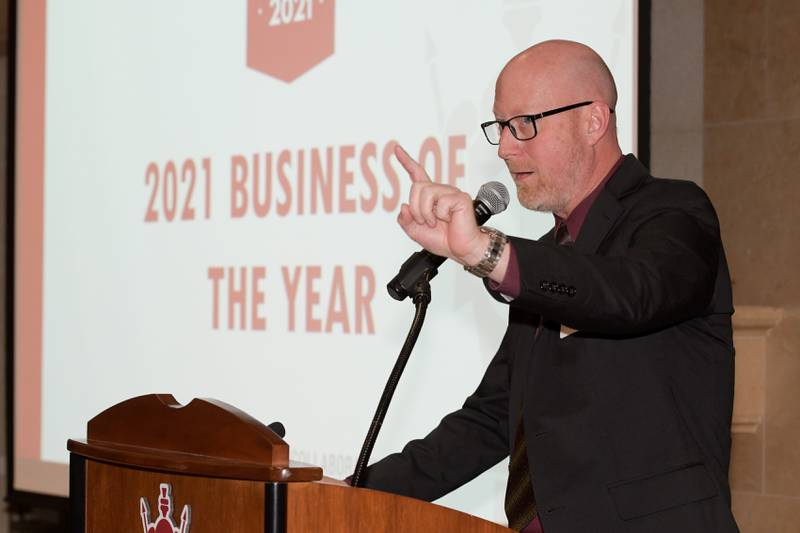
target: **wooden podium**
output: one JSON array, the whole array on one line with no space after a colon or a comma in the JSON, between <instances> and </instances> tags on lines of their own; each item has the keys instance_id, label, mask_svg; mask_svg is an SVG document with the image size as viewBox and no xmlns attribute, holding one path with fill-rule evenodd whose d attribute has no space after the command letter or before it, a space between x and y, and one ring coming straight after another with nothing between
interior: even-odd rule
<instances>
[{"instance_id":1,"label":"wooden podium","mask_svg":"<svg viewBox=\"0 0 800 533\"><path fill-rule=\"evenodd\" d=\"M127 400L104 411L88 422L87 440L69 440L71 531L98 533L128 531L147 533L171 533L388 532L508 532L512 530L476 517L419 500L366 489L352 488L322 481L322 468L289 461L289 445L264 425L236 408L214 400L196 399L183 407L170 395L148 395Z\"/></svg>"}]
</instances>

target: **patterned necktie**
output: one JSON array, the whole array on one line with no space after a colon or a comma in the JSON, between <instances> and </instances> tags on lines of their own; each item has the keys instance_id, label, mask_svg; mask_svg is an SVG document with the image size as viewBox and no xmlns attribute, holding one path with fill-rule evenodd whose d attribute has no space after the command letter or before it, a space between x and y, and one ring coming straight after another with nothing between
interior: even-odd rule
<instances>
[{"instance_id":1,"label":"patterned necktie","mask_svg":"<svg viewBox=\"0 0 800 533\"><path fill-rule=\"evenodd\" d=\"M505 509L509 522L509 528L519 531L528 525L537 515L536 503L529 473L526 439L524 433L524 424L521 410L511 455L509 469L509 475L505 499ZM558 245L570 246L574 243L565 221L559 221L556 226L555 235L555 240Z\"/></svg>"},{"instance_id":2,"label":"patterned necktie","mask_svg":"<svg viewBox=\"0 0 800 533\"><path fill-rule=\"evenodd\" d=\"M527 448L525 439L522 413L521 411L510 459L509 474L505 499L505 509L510 528L516 531L520 531L532 521L537 513L535 499L528 469Z\"/></svg>"}]
</instances>

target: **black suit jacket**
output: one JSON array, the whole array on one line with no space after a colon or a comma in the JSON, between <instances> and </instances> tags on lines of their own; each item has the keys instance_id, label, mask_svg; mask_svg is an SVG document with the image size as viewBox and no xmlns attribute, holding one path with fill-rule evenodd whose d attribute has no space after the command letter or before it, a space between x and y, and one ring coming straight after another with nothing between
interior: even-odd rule
<instances>
[{"instance_id":1,"label":"black suit jacket","mask_svg":"<svg viewBox=\"0 0 800 533\"><path fill-rule=\"evenodd\" d=\"M730 281L714 209L704 192L691 182L656 179L630 154L595 200L573 248L556 246L551 232L537 241L511 238L520 266L521 294L509 304L509 324L500 347L478 387L459 410L446 416L426 438L410 442L401 453L390 455L367 469L366 486L432 501L468 481L508 456L519 418L523 416L531 479L545 533L592 532L738 532L731 513L728 477L734 367L731 322L733 310ZM562 338L562 324L578 331Z\"/></svg>"}]
</instances>

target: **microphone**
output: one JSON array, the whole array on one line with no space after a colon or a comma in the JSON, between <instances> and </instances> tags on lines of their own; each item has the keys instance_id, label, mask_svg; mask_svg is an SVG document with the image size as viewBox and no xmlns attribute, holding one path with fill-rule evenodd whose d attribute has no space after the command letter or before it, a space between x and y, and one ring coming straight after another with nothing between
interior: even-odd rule
<instances>
[{"instance_id":1,"label":"microphone","mask_svg":"<svg viewBox=\"0 0 800 533\"><path fill-rule=\"evenodd\" d=\"M412 293L416 284L427 271L431 280L438 273L437 269L447 258L430 253L424 249L411 255L402 265L398 273L387 285L387 289L391 297L399 301L403 300ZM503 211L507 208L510 198L508 190L501 182L491 181L481 185L473 204L476 221L479 226L483 225L490 217Z\"/></svg>"}]
</instances>

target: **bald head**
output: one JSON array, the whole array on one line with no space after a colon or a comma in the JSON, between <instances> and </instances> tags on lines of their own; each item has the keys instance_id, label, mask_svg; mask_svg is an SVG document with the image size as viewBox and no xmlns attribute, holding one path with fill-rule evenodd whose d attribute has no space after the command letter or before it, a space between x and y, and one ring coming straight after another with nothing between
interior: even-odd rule
<instances>
[{"instance_id":1,"label":"bald head","mask_svg":"<svg viewBox=\"0 0 800 533\"><path fill-rule=\"evenodd\" d=\"M550 211L564 218L600 183L621 156L617 135L614 109L617 103L616 86L607 65L595 51L579 42L553 40L540 43L521 52L507 63L497 79L494 104L494 114L499 124L498 156L504 160L515 181L519 198L523 206L536 210ZM534 138L529 135L520 139L516 128L523 128L525 123L508 121L560 109L557 113L535 118ZM588 105L574 106L589 101Z\"/></svg>"},{"instance_id":2,"label":"bald head","mask_svg":"<svg viewBox=\"0 0 800 533\"><path fill-rule=\"evenodd\" d=\"M617 93L615 83L610 71L603 59L593 50L587 46L577 42L562 40L552 40L537 44L523 51L511 59L502 70L497 80L496 91L510 90L514 91L527 90L536 92L542 99L547 100L555 107L580 101L589 100L605 102L612 110L616 107Z\"/></svg>"}]
</instances>

